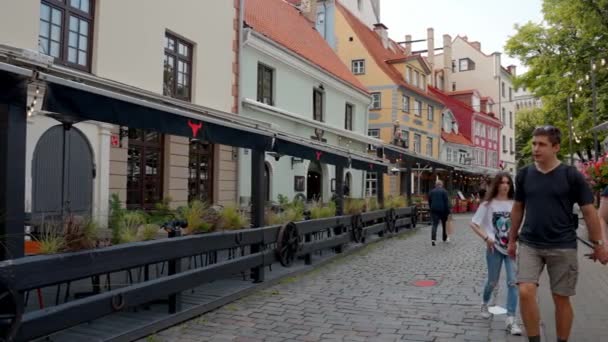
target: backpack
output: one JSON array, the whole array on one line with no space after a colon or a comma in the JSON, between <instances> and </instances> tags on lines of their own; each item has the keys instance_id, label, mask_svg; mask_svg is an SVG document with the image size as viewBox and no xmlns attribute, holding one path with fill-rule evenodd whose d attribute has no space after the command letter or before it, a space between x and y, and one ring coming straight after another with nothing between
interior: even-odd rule
<instances>
[{"instance_id":1,"label":"backpack","mask_svg":"<svg viewBox=\"0 0 608 342\"><path fill-rule=\"evenodd\" d=\"M568 165L566 171L566 175L567 181L569 188L569 195L572 199L574 197L572 191L574 190L575 186L573 186L574 176L573 172L577 170L573 167L575 166ZM522 175L521 173L522 179L522 180L521 184L525 184L526 175L527 175L529 168L533 166L531 165L527 165L523 170ZM576 228L578 228L578 224L579 220L578 214L577 214L573 213L571 213L571 217L572 221Z\"/></svg>"}]
</instances>

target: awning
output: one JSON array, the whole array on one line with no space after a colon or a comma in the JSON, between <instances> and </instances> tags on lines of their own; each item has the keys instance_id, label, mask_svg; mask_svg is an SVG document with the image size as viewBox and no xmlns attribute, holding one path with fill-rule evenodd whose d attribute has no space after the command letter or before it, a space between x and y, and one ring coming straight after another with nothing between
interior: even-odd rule
<instances>
[{"instance_id":1,"label":"awning","mask_svg":"<svg viewBox=\"0 0 608 342\"><path fill-rule=\"evenodd\" d=\"M27 78L31 76L31 71L24 69L7 65L0 65L0 103L17 103L21 105L26 101L22 98L25 96L27 87Z\"/></svg>"},{"instance_id":2,"label":"awning","mask_svg":"<svg viewBox=\"0 0 608 342\"><path fill-rule=\"evenodd\" d=\"M453 166L438 160L417 154L415 154L410 151L396 146L390 145L384 145L384 156L392 162L396 162L397 160L414 162L412 163L416 164L417 163L421 165L421 167L428 166L434 167L440 169L453 169Z\"/></svg>"}]
</instances>

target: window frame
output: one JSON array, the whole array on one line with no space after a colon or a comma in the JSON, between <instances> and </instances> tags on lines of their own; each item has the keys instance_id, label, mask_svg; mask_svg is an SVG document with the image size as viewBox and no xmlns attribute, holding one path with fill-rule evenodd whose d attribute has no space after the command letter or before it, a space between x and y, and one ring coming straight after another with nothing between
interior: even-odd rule
<instances>
[{"instance_id":1,"label":"window frame","mask_svg":"<svg viewBox=\"0 0 608 342\"><path fill-rule=\"evenodd\" d=\"M188 166L188 202L195 200L199 200L208 203L213 203L213 184L214 176L213 172L214 166L214 145L205 141L191 140L189 145ZM208 177L206 181L208 191L207 198L203 199L201 196L200 188L202 171L200 167L201 160L205 157L207 158L208 170ZM193 168L192 167L193 163L192 159L193 155L197 158L196 165L200 165L196 169L195 174L196 194L192 194L191 187L193 181L192 172ZM206 152L199 148L203 145L207 145ZM193 146L197 145L199 145L198 149L193 151Z\"/></svg>"},{"instance_id":2,"label":"window frame","mask_svg":"<svg viewBox=\"0 0 608 342\"><path fill-rule=\"evenodd\" d=\"M509 111L509 128L513 129L513 112L511 111Z\"/></svg>"},{"instance_id":3,"label":"window frame","mask_svg":"<svg viewBox=\"0 0 608 342\"><path fill-rule=\"evenodd\" d=\"M406 95L402 95L402 112L409 113L411 113L410 103L411 101L410 96Z\"/></svg>"},{"instance_id":4,"label":"window frame","mask_svg":"<svg viewBox=\"0 0 608 342\"><path fill-rule=\"evenodd\" d=\"M433 152L434 148L433 143L433 138L427 136L426 139L426 155L429 156L433 156ZM429 149L429 145L430 147L430 152Z\"/></svg>"},{"instance_id":5,"label":"window frame","mask_svg":"<svg viewBox=\"0 0 608 342\"><path fill-rule=\"evenodd\" d=\"M164 57L172 57L174 60L173 75L173 80L172 85L174 93L170 94L165 91L165 78L163 73L163 94L163 95L184 101L191 102L192 100L193 85L192 81L193 77L194 44L188 40L170 31L165 31L165 41L169 39L173 39L175 43L174 45L174 49L172 50L165 45L164 48ZM178 66L181 61L186 64L189 70L187 74L188 80L188 92L186 96L181 96L177 94L179 75L180 71ZM188 56L185 56L179 52L179 44L185 45L189 50ZM165 72L164 67L163 63L163 72Z\"/></svg>"},{"instance_id":6,"label":"window frame","mask_svg":"<svg viewBox=\"0 0 608 342\"><path fill-rule=\"evenodd\" d=\"M414 136L414 152L419 153L421 153L421 134L415 133Z\"/></svg>"},{"instance_id":7,"label":"window frame","mask_svg":"<svg viewBox=\"0 0 608 342\"><path fill-rule=\"evenodd\" d=\"M475 69L475 63L469 58L462 58L458 60L458 64L459 72L476 70ZM463 68L463 62L466 62L466 68Z\"/></svg>"},{"instance_id":8,"label":"window frame","mask_svg":"<svg viewBox=\"0 0 608 342\"><path fill-rule=\"evenodd\" d=\"M430 104L427 104L427 120L430 121L434 121L434 106Z\"/></svg>"},{"instance_id":9,"label":"window frame","mask_svg":"<svg viewBox=\"0 0 608 342\"><path fill-rule=\"evenodd\" d=\"M274 94L275 84L274 86L275 80L275 69L263 63L258 62L257 77L257 93L256 95L257 101L263 103L267 105L273 106L275 105ZM264 79L265 73L270 73L270 96L265 98L264 89ZM268 103L264 100L267 98L269 99Z\"/></svg>"},{"instance_id":10,"label":"window frame","mask_svg":"<svg viewBox=\"0 0 608 342\"><path fill-rule=\"evenodd\" d=\"M377 196L378 186L377 187L378 183L377 173L367 171L365 177L365 191L366 197L368 197Z\"/></svg>"},{"instance_id":11,"label":"window frame","mask_svg":"<svg viewBox=\"0 0 608 342\"><path fill-rule=\"evenodd\" d=\"M421 117L422 115L422 101L418 100L414 100L414 112L415 116ZM417 107L419 108L416 108Z\"/></svg>"},{"instance_id":12,"label":"window frame","mask_svg":"<svg viewBox=\"0 0 608 342\"><path fill-rule=\"evenodd\" d=\"M62 1L58 0L41 0L39 6L40 10L43 5L45 5L52 9L58 9L62 14L60 30L59 51L59 57L54 57L49 53L45 53L40 50L41 46L40 38L45 38L40 36L40 28L37 35L37 51L46 55L50 56L54 59L54 63L90 73L91 71L95 17L96 0L89 0L89 13L85 12L78 8L72 7L71 2L67 0ZM70 17L72 16L88 23L86 59L86 66L78 64L78 45L77 50L77 63L69 62L69 51ZM52 31L50 28L48 40L51 40ZM39 12L38 19L39 25L42 20ZM81 41L78 36L78 43ZM52 21L48 23L52 25Z\"/></svg>"},{"instance_id":13,"label":"window frame","mask_svg":"<svg viewBox=\"0 0 608 342\"><path fill-rule=\"evenodd\" d=\"M353 127L354 127L353 123L354 115L354 105L350 103L347 102L345 105L345 130L353 131Z\"/></svg>"},{"instance_id":14,"label":"window frame","mask_svg":"<svg viewBox=\"0 0 608 342\"><path fill-rule=\"evenodd\" d=\"M313 120L320 122L324 122L324 107L325 101L324 97L325 95L322 89L316 88L313 88ZM320 99L320 106L319 108L320 112L317 112L317 99Z\"/></svg>"},{"instance_id":15,"label":"window frame","mask_svg":"<svg viewBox=\"0 0 608 342\"><path fill-rule=\"evenodd\" d=\"M351 69L354 75L361 75L365 74L365 60L363 59L356 59L351 61ZM356 68L357 63L359 63L361 64L357 67Z\"/></svg>"},{"instance_id":16,"label":"window frame","mask_svg":"<svg viewBox=\"0 0 608 342\"><path fill-rule=\"evenodd\" d=\"M158 132L142 129L130 128L129 131L127 154L127 168L126 205L127 209L134 209L153 210L156 204L163 199L164 171L165 143L165 136ZM139 186L135 189L129 187L129 163L130 165L129 154L131 149L138 149L140 154L138 164L140 177ZM157 151L159 155L158 167L158 175L146 175L146 155ZM151 180L148 178L152 178L154 187L157 191L158 198L150 202L145 201L145 194L146 182ZM152 132L158 135L158 140L155 142L146 141L146 134ZM129 199L129 193L137 192L140 200L139 203L132 203ZM136 131L138 138L131 138L131 131Z\"/></svg>"},{"instance_id":17,"label":"window frame","mask_svg":"<svg viewBox=\"0 0 608 342\"><path fill-rule=\"evenodd\" d=\"M381 97L381 92L373 92L369 95L371 95L372 100L370 104L370 109L372 110L376 110L381 109L381 101L382 95ZM376 95L377 97L377 98L375 97ZM377 102L377 106L376 104Z\"/></svg>"}]
</instances>

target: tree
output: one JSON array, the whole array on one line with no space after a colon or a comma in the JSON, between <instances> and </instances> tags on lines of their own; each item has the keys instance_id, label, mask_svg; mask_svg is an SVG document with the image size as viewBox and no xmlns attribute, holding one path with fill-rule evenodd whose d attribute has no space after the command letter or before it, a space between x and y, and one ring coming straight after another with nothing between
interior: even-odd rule
<instances>
[{"instance_id":1,"label":"tree","mask_svg":"<svg viewBox=\"0 0 608 342\"><path fill-rule=\"evenodd\" d=\"M519 161L517 167L520 168L532 162L532 151L531 147L532 135L534 128L543 124L544 116L545 114L543 110L538 108L519 111L516 117L515 130L516 159Z\"/></svg>"},{"instance_id":2,"label":"tree","mask_svg":"<svg viewBox=\"0 0 608 342\"><path fill-rule=\"evenodd\" d=\"M590 74L592 60L599 61L603 58L608 60L608 0L544 0L543 5L544 23L529 23L515 26L517 33L507 41L505 48L508 54L521 60L523 64L529 67L529 71L515 79L515 87L525 87L543 101L543 123L553 124L561 128L563 133L567 132L568 127L566 106L568 97L578 95L573 104L573 126L575 134L580 138L580 144L576 144L579 153L593 150L593 134L588 130L593 126L591 85L585 76ZM608 120L608 65L598 68L596 74L598 123ZM568 142L568 136L564 134L564 147Z\"/></svg>"}]
</instances>

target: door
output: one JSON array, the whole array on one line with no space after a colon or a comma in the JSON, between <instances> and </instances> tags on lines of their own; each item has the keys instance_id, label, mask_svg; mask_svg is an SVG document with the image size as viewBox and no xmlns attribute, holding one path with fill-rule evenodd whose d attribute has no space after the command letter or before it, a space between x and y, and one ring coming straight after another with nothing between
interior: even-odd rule
<instances>
[{"instance_id":1,"label":"door","mask_svg":"<svg viewBox=\"0 0 608 342\"><path fill-rule=\"evenodd\" d=\"M307 200L320 200L322 197L322 172L321 165L317 162L311 162L308 169L307 178Z\"/></svg>"},{"instance_id":2,"label":"door","mask_svg":"<svg viewBox=\"0 0 608 342\"><path fill-rule=\"evenodd\" d=\"M51 128L44 133L38 142L34 152L32 164L32 215L38 219L50 216L59 216L72 213L78 215L91 216L93 189L94 166L92 149L87 139L81 131L74 127L66 128L62 125L58 125Z\"/></svg>"}]
</instances>

